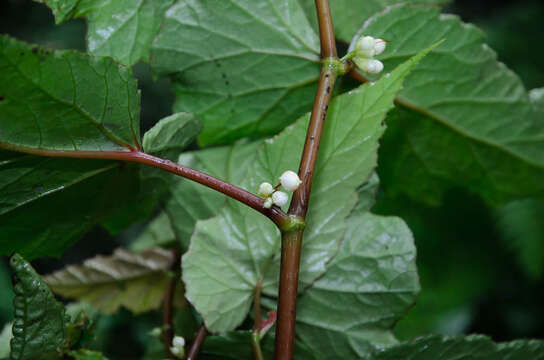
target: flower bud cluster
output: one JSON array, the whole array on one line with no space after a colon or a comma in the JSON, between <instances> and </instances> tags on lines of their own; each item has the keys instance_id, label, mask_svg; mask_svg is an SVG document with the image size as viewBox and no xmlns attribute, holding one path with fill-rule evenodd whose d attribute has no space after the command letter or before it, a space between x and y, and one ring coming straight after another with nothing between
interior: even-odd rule
<instances>
[{"instance_id":1,"label":"flower bud cluster","mask_svg":"<svg viewBox=\"0 0 544 360\"><path fill-rule=\"evenodd\" d=\"M376 74L382 71L384 67L382 62L373 58L375 56L384 52L386 47L386 42L381 39L376 39L370 36L361 36L357 42L355 47L353 61L359 68L367 73Z\"/></svg>"},{"instance_id":2,"label":"flower bud cluster","mask_svg":"<svg viewBox=\"0 0 544 360\"><path fill-rule=\"evenodd\" d=\"M264 205L265 208L269 208L274 205L281 207L287 204L289 197L285 192L276 190L281 186L286 190L290 192L297 190L301 183L301 180L295 172L288 170L283 173L279 178L280 183L274 188L269 182L264 182L260 185L258 190L258 194L265 198Z\"/></svg>"},{"instance_id":3,"label":"flower bud cluster","mask_svg":"<svg viewBox=\"0 0 544 360\"><path fill-rule=\"evenodd\" d=\"M185 345L185 341L183 337L179 336L174 336L173 340L172 341L172 345L170 348L171 353L176 357L180 359L184 359L185 351L184 347Z\"/></svg>"}]
</instances>

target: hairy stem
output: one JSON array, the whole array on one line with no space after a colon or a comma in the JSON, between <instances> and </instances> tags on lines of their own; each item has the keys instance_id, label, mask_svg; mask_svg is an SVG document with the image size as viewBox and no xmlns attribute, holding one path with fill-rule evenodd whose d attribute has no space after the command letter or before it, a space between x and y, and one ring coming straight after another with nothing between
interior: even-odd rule
<instances>
[{"instance_id":1,"label":"hairy stem","mask_svg":"<svg viewBox=\"0 0 544 360\"><path fill-rule=\"evenodd\" d=\"M163 170L194 181L224 194L258 211L267 217L281 228L289 223L289 218L279 207L273 206L268 209L263 206L264 200L257 196L245 190L209 175L201 172L165 159L160 158L136 150L130 151L68 151L36 149L14 146L0 142L0 148L12 151L16 151L40 156L74 158L115 160L138 163L158 168Z\"/></svg>"},{"instance_id":2,"label":"hairy stem","mask_svg":"<svg viewBox=\"0 0 544 360\"><path fill-rule=\"evenodd\" d=\"M175 333L173 323L173 306L176 286L179 281L180 255L178 250L172 250L175 260L176 261L172 264L171 269L176 275L169 280L165 293L163 308L163 340L165 351L169 359L176 359L176 357L171 353L170 348L172 345L172 341Z\"/></svg>"},{"instance_id":3,"label":"hairy stem","mask_svg":"<svg viewBox=\"0 0 544 360\"><path fill-rule=\"evenodd\" d=\"M324 124L331 96L338 73L338 69L332 64L338 60L330 8L328 0L315 0L320 30L321 54L323 65L315 98L299 170L299 176L303 182L294 194L288 212L289 216L304 221L308 208L313 177ZM278 302L275 347L275 360L289 360L293 359L295 332L296 308L300 259L303 234L303 227L282 231L282 246L279 295Z\"/></svg>"},{"instance_id":4,"label":"hairy stem","mask_svg":"<svg viewBox=\"0 0 544 360\"><path fill-rule=\"evenodd\" d=\"M203 343L208 334L208 332L204 324L202 324L199 329L191 346L187 355L186 360L196 360L200 351L202 343Z\"/></svg>"}]
</instances>

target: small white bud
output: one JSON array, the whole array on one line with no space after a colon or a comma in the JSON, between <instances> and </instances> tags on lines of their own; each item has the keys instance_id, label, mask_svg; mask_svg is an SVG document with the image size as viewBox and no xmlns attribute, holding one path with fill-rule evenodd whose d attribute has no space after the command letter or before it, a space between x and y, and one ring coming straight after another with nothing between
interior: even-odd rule
<instances>
[{"instance_id":1,"label":"small white bud","mask_svg":"<svg viewBox=\"0 0 544 360\"><path fill-rule=\"evenodd\" d=\"M384 52L386 48L386 43L384 40L380 39L375 39L374 51L374 55L378 55Z\"/></svg>"},{"instance_id":2,"label":"small white bud","mask_svg":"<svg viewBox=\"0 0 544 360\"><path fill-rule=\"evenodd\" d=\"M357 56L370 58L370 57L374 56L375 52L375 40L373 37L369 36L362 36L358 41L356 45L355 49Z\"/></svg>"},{"instance_id":3,"label":"small white bud","mask_svg":"<svg viewBox=\"0 0 544 360\"><path fill-rule=\"evenodd\" d=\"M263 207L266 208L271 208L272 204L273 206L273 201L271 197L267 197L264 202Z\"/></svg>"},{"instance_id":4,"label":"small white bud","mask_svg":"<svg viewBox=\"0 0 544 360\"><path fill-rule=\"evenodd\" d=\"M264 197L268 197L274 192L274 188L273 187L270 183L266 182L261 183L258 190L258 194Z\"/></svg>"},{"instance_id":5,"label":"small white bud","mask_svg":"<svg viewBox=\"0 0 544 360\"><path fill-rule=\"evenodd\" d=\"M173 339L172 343L174 347L181 348L183 348L185 345L185 341L183 337L179 336L175 336Z\"/></svg>"},{"instance_id":6,"label":"small white bud","mask_svg":"<svg viewBox=\"0 0 544 360\"><path fill-rule=\"evenodd\" d=\"M173 355L177 358L179 359L183 359L185 354L185 352L183 348L181 348L171 347L170 350Z\"/></svg>"},{"instance_id":7,"label":"small white bud","mask_svg":"<svg viewBox=\"0 0 544 360\"><path fill-rule=\"evenodd\" d=\"M179 336L175 336L173 339L172 344L173 346L170 347L170 350L173 355L182 360L185 354L184 345L185 347L185 341L183 337Z\"/></svg>"},{"instance_id":8,"label":"small white bud","mask_svg":"<svg viewBox=\"0 0 544 360\"><path fill-rule=\"evenodd\" d=\"M299 177L298 174L290 170L286 171L281 175L279 179L281 184L287 191L292 191L290 192L297 190L299 186L302 182Z\"/></svg>"},{"instance_id":9,"label":"small white bud","mask_svg":"<svg viewBox=\"0 0 544 360\"><path fill-rule=\"evenodd\" d=\"M273 193L271 198L272 198L273 203L278 206L281 207L287 204L288 200L288 195L285 193L281 191L277 191Z\"/></svg>"},{"instance_id":10,"label":"small white bud","mask_svg":"<svg viewBox=\"0 0 544 360\"><path fill-rule=\"evenodd\" d=\"M357 57L353 59L355 63L359 68L367 73L374 74L376 74L382 71L384 67L382 62L378 60L373 59L357 58Z\"/></svg>"}]
</instances>

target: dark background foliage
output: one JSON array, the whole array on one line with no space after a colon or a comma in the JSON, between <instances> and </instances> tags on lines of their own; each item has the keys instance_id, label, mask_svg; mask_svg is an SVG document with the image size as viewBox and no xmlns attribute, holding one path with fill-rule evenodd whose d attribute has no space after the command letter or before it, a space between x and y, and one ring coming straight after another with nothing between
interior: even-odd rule
<instances>
[{"instance_id":1,"label":"dark background foliage","mask_svg":"<svg viewBox=\"0 0 544 360\"><path fill-rule=\"evenodd\" d=\"M479 199L460 190L450 192L441 207L427 207L406 198L391 198L386 189L381 190L374 212L382 214L395 214L405 219L414 233L418 250L418 265L423 290L418 303L396 327L399 338L408 338L432 332L445 334L480 333L491 335L496 342L520 338L544 338L544 220L544 200L534 199L513 203L499 209L490 208ZM487 33L489 45L497 51L499 59L519 75L528 89L544 86L544 49L542 45L542 24L544 20L544 2L536 0L519 1L511 0L491 1L457 0L444 11L460 15L463 20L478 25ZM79 19L57 27L49 10L45 7L28 0L1 0L0 5L0 32L31 42L54 48L85 49L85 22ZM142 354L149 330L158 324L159 315L153 313L134 318L125 310L115 315L102 318L98 325L95 346L102 348L111 359L134 359ZM60 259L43 259L33 262L40 273L47 273L69 263L75 263L97 254L108 254L121 243L125 242L139 229L138 225L115 238L102 228L94 229ZM142 131L148 129L159 119L169 114L173 100L168 79L153 79L147 65L139 64L134 67L143 94ZM0 259L0 328L12 318L11 300L12 296L10 276L5 259Z\"/></svg>"}]
</instances>

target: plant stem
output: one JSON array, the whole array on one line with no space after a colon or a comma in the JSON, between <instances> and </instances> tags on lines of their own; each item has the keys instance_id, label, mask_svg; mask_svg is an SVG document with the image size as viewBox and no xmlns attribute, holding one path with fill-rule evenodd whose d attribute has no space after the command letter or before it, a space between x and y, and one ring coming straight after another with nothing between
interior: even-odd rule
<instances>
[{"instance_id":1,"label":"plant stem","mask_svg":"<svg viewBox=\"0 0 544 360\"><path fill-rule=\"evenodd\" d=\"M169 359L177 359L171 352L170 349L174 335L173 316L173 305L176 286L179 281L180 255L178 250L172 250L175 260L171 267L171 269L176 275L169 280L165 293L163 308L163 339L165 351Z\"/></svg>"},{"instance_id":2,"label":"plant stem","mask_svg":"<svg viewBox=\"0 0 544 360\"><path fill-rule=\"evenodd\" d=\"M208 332L204 324L202 324L199 329L191 346L186 358L186 360L196 360L200 351L201 346L208 334Z\"/></svg>"},{"instance_id":3,"label":"plant stem","mask_svg":"<svg viewBox=\"0 0 544 360\"><path fill-rule=\"evenodd\" d=\"M315 0L320 30L321 54L323 65L315 98L299 170L299 176L303 182L294 194L290 206L288 215L300 220L305 220L308 207L312 183L322 132L335 82L339 71L331 64L338 60L330 8L328 0ZM282 232L282 245L280 279L280 284L278 302L275 347L275 360L289 360L293 359L297 297L300 259L303 234L303 227Z\"/></svg>"},{"instance_id":4,"label":"plant stem","mask_svg":"<svg viewBox=\"0 0 544 360\"><path fill-rule=\"evenodd\" d=\"M251 335L251 341L254 354L255 360L264 360L264 358L260 344L260 336L258 332L252 332Z\"/></svg>"},{"instance_id":5,"label":"plant stem","mask_svg":"<svg viewBox=\"0 0 544 360\"><path fill-rule=\"evenodd\" d=\"M19 147L0 142L0 148L12 151L16 151L40 156L74 158L114 160L138 163L158 168L163 170L194 181L222 193L258 211L266 216L280 228L285 227L290 221L287 215L277 206L273 206L269 209L265 208L263 199L245 190L209 175L182 165L176 163L169 160L156 157L136 150L132 151L70 151L35 149L23 147Z\"/></svg>"}]
</instances>

